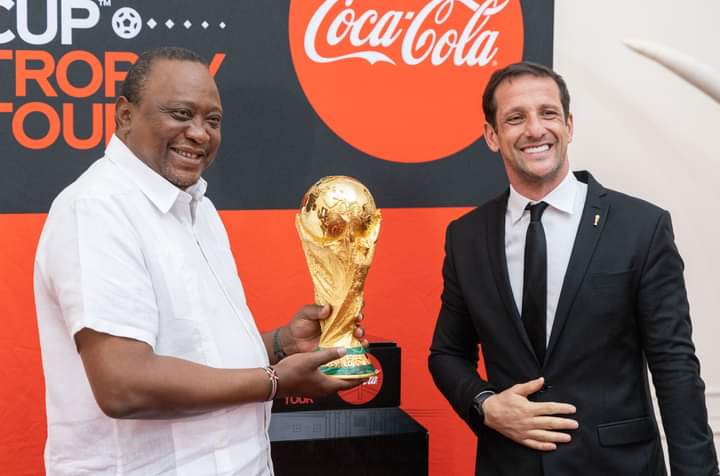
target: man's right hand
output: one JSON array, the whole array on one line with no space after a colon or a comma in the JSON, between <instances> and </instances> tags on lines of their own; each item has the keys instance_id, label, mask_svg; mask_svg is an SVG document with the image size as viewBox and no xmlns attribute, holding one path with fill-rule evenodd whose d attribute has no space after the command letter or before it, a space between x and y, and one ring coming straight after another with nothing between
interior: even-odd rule
<instances>
[{"instance_id":1,"label":"man's right hand","mask_svg":"<svg viewBox=\"0 0 720 476\"><path fill-rule=\"evenodd\" d=\"M526 397L542 389L545 380L541 377L534 380L512 386L504 391L488 398L483 403L483 411L485 415L485 425L491 428L518 443L537 450L550 451L557 449L557 443L568 443L571 439L571 435L561 430L573 430L578 428L578 422L572 419L559 417L553 415L567 415L576 413L575 407L571 404L551 402L532 402Z\"/></svg>"},{"instance_id":2,"label":"man's right hand","mask_svg":"<svg viewBox=\"0 0 720 476\"><path fill-rule=\"evenodd\" d=\"M342 379L330 377L324 374L319 370L320 366L342 357L346 352L344 348L331 348L310 352L298 353L288 356L273 366L278 377L278 391L277 396L302 396L315 397L324 396L352 388L363 383L365 379Z\"/></svg>"}]
</instances>

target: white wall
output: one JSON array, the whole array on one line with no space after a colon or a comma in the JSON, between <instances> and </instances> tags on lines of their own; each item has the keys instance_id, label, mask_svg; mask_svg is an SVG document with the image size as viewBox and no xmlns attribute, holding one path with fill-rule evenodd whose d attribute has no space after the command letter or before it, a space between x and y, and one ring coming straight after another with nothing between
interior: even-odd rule
<instances>
[{"instance_id":1,"label":"white wall","mask_svg":"<svg viewBox=\"0 0 720 476\"><path fill-rule=\"evenodd\" d=\"M575 0L556 0L554 68L567 80L571 95L571 109L574 115L575 135L569 152L572 169L589 169L604 186L652 201L671 212L678 246L686 264L686 278L694 327L694 337L706 384L710 423L714 430L716 446L720 450L720 283L716 277L720 270L720 105L685 81L659 65L633 52L621 43L627 37L651 41L689 54L720 72L720 27L720 0L611 0L605 1Z\"/></svg>"}]
</instances>

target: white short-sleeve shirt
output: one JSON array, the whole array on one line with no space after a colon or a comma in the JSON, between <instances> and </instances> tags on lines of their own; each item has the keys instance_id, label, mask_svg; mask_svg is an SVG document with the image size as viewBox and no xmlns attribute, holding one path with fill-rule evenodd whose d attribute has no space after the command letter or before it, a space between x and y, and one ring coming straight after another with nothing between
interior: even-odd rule
<instances>
[{"instance_id":1,"label":"white short-sleeve shirt","mask_svg":"<svg viewBox=\"0 0 720 476\"><path fill-rule=\"evenodd\" d=\"M268 431L271 403L255 403L236 406L193 417L165 420L118 420L105 416L95 401L74 342L74 334L84 328L147 342L157 354L176 357L217 368L251 368L268 366L268 356L245 299L224 227L211 201L203 195L207 186L203 179L186 191L178 189L135 157L122 141L113 136L104 155L53 201L38 247L35 264L34 287L45 380L48 433L44 456L47 475L272 475Z\"/></svg>"}]
</instances>

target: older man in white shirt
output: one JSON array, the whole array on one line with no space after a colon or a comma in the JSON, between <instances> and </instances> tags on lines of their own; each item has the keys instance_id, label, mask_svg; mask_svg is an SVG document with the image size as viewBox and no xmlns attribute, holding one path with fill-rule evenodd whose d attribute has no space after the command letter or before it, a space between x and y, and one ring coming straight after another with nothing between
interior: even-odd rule
<instances>
[{"instance_id":1,"label":"older man in white shirt","mask_svg":"<svg viewBox=\"0 0 720 476\"><path fill-rule=\"evenodd\" d=\"M40 240L35 264L35 294L46 383L48 437L44 455L48 475L106 474L199 475L272 475L268 429L272 397L279 395L324 395L361 383L328 378L317 367L343 355L344 348L316 352L320 320L329 316L328 307L306 306L285 326L261 336L247 305L224 227L212 202L205 196L206 184L200 174L213 162L220 142L221 106L219 92L204 60L189 50L163 47L143 54L129 72L117 103L117 131L103 156L54 200Z\"/></svg>"}]
</instances>

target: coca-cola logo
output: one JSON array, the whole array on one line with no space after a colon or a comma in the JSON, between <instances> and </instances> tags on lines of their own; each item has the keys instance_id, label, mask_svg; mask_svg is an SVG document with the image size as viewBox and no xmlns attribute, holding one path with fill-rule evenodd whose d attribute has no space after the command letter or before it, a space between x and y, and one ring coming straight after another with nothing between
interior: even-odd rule
<instances>
[{"instance_id":1,"label":"coca-cola logo","mask_svg":"<svg viewBox=\"0 0 720 476\"><path fill-rule=\"evenodd\" d=\"M482 135L483 121L481 102L482 91L492 71L522 58L523 44L523 22L519 1L506 0L331 0L292 0L290 5L289 30L292 59L303 91L319 116L342 139L369 155L396 162L424 162L448 156L470 145Z\"/></svg>"}]
</instances>

